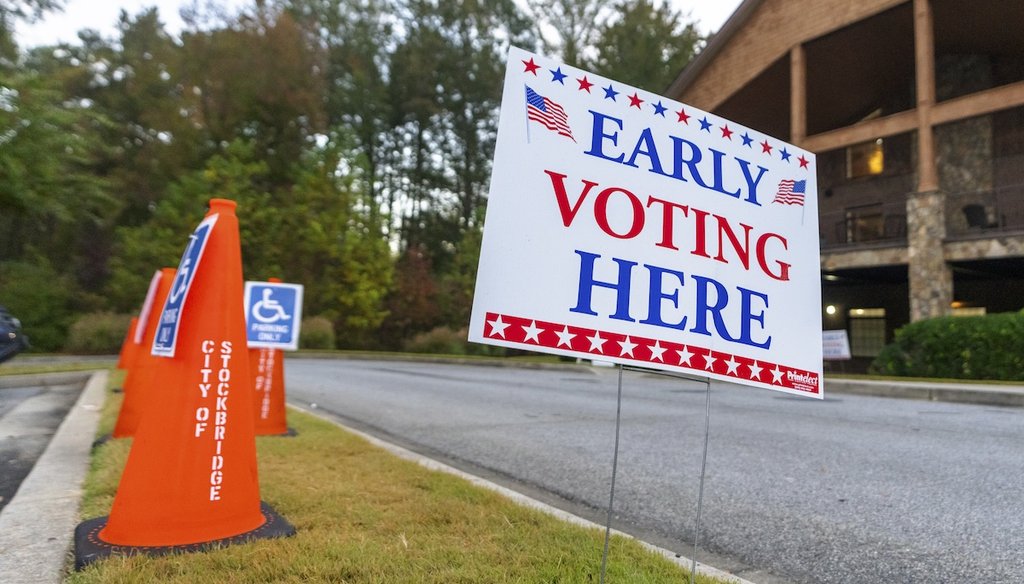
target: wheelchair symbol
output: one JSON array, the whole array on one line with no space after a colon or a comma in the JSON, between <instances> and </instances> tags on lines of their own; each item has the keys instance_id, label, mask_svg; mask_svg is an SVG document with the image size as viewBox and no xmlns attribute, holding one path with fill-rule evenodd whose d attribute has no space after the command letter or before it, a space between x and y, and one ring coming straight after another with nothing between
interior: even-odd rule
<instances>
[{"instance_id":1,"label":"wheelchair symbol","mask_svg":"<svg viewBox=\"0 0 1024 584\"><path fill-rule=\"evenodd\" d=\"M191 234L181 263L172 284L170 292L169 304L173 305L177 304L188 287L190 276L192 269L192 259L190 256L197 240L196 236Z\"/></svg>"},{"instance_id":2,"label":"wheelchair symbol","mask_svg":"<svg viewBox=\"0 0 1024 584\"><path fill-rule=\"evenodd\" d=\"M270 298L273 292L269 287L262 290L262 299L256 302L252 308L252 316L258 321L262 323L274 323L280 320L290 320L290 316L285 311L282 305L277 301Z\"/></svg>"}]
</instances>

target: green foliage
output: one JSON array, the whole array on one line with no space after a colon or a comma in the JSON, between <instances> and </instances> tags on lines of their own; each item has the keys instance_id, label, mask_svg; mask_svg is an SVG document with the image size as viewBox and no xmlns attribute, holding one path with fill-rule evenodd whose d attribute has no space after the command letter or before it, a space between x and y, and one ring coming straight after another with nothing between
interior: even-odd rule
<instances>
[{"instance_id":1,"label":"green foliage","mask_svg":"<svg viewBox=\"0 0 1024 584\"><path fill-rule=\"evenodd\" d=\"M259 248L266 238L267 225L274 223L277 210L268 204L269 195L260 189L262 179L266 173L266 165L253 159L253 150L247 143L239 141L228 146L224 154L210 158L205 169L186 175L168 188L168 194L155 207L148 221L138 226L128 226L118 229L115 255L111 261L112 274L109 283L108 294L116 310L127 311L134 309L143 299L154 270L164 267L176 267L189 235L205 214L208 202L211 198L226 198L236 201L243 247L243 261L249 275L252 265L267 261L261 249L253 253L250 248ZM265 268L275 272L281 268L272 265Z\"/></svg>"},{"instance_id":2,"label":"green foliage","mask_svg":"<svg viewBox=\"0 0 1024 584\"><path fill-rule=\"evenodd\" d=\"M897 331L894 342L884 348L871 365L871 373L886 375L959 379L1024 380L1024 312L969 317L943 317L914 322Z\"/></svg>"},{"instance_id":3,"label":"green foliage","mask_svg":"<svg viewBox=\"0 0 1024 584\"><path fill-rule=\"evenodd\" d=\"M614 16L599 28L599 40L595 45L597 57L593 65L597 72L610 78L658 93L664 92L680 72L694 57L704 41L692 22L684 24L680 14L673 9L668 2L662 2L657 6L650 0L622 0L614 6Z\"/></svg>"},{"instance_id":4,"label":"green foliage","mask_svg":"<svg viewBox=\"0 0 1024 584\"><path fill-rule=\"evenodd\" d=\"M644 2L612 5L590 0L531 0L529 18L517 0L279 0L251 3L235 14L192 7L180 38L168 33L155 7L120 15L115 39L83 30L79 44L37 48L20 55L10 34L12 24L57 7L62 0L0 1L0 262L13 265L21 278L48 289L43 294L22 294L23 283L0 280L0 290L12 290L36 347L59 349L73 314L136 311L154 270L177 264L187 236L203 216L210 197L237 201L245 277L256 281L272 277L305 285L305 309L331 321L339 345L346 348L400 348L408 338L437 327L462 328L469 316L508 45L534 49L542 39L539 27L556 32L552 43L570 64L592 67L582 56L594 55L611 76L640 85L677 71L699 42L673 11Z\"/></svg>"},{"instance_id":5,"label":"green foliage","mask_svg":"<svg viewBox=\"0 0 1024 584\"><path fill-rule=\"evenodd\" d=\"M124 314L117 314L109 312L101 312L82 315L78 317L70 327L64 351L76 354L115 354L119 352L125 338L132 316Z\"/></svg>"},{"instance_id":6,"label":"green foliage","mask_svg":"<svg viewBox=\"0 0 1024 584\"><path fill-rule=\"evenodd\" d=\"M109 230L118 209L117 203L107 192L108 182L95 170L98 160L105 147L97 137L99 130L108 122L104 117L76 102L67 101L55 80L27 74L3 79L0 83L0 232L0 261L29 261L41 256L75 281L74 290L97 290L104 273L102 261L96 261L97 256L103 256L109 240Z\"/></svg>"},{"instance_id":7,"label":"green foliage","mask_svg":"<svg viewBox=\"0 0 1024 584\"><path fill-rule=\"evenodd\" d=\"M314 349L327 350L334 349L336 345L333 325L328 318L321 316L303 318L300 330L300 335L299 344L301 349Z\"/></svg>"},{"instance_id":8,"label":"green foliage","mask_svg":"<svg viewBox=\"0 0 1024 584\"><path fill-rule=\"evenodd\" d=\"M31 344L30 350L49 352L58 351L64 346L67 332L72 316L72 287L68 277L59 273L43 258L38 258L34 261L0 262L0 304L4 304L12 314L22 321L23 329Z\"/></svg>"}]
</instances>

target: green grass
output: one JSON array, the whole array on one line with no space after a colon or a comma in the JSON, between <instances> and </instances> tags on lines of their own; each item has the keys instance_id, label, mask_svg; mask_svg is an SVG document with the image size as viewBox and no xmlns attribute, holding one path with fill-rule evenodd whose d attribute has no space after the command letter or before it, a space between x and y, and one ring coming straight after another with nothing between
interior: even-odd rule
<instances>
[{"instance_id":1,"label":"green grass","mask_svg":"<svg viewBox=\"0 0 1024 584\"><path fill-rule=\"evenodd\" d=\"M403 584L440 583L597 583L599 576L604 531L573 526L532 509L522 507L491 491L473 486L464 480L399 459L328 422L306 414L289 411L289 425L299 432L295 438L262 437L257 439L261 497L297 527L297 535L289 539L267 540L205 552L156 558L142 557L107 559L69 577L70 583L203 583L306 582ZM679 583L688 581L683 570L631 540L615 537L612 542L607 575L608 583ZM82 512L83 519L107 514L131 443L128 439L111 440L95 451L85 490ZM111 395L104 409L100 433L111 430L121 395ZM699 576L701 584L712 584L720 581ZM119 375L113 375L110 386L120 385Z\"/></svg>"}]
</instances>

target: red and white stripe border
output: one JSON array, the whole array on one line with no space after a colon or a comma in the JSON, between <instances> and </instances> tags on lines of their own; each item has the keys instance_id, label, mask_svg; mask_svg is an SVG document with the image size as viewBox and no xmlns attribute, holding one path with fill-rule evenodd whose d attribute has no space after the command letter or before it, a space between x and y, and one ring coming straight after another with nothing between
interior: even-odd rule
<instances>
[{"instance_id":1,"label":"red and white stripe border","mask_svg":"<svg viewBox=\"0 0 1024 584\"><path fill-rule=\"evenodd\" d=\"M693 345L582 327L492 312L487 312L482 333L485 338L523 346L523 348L540 347L635 363L642 366L671 368L677 370L687 370L702 375L713 374L717 377L745 382L755 382L766 387L821 397L821 374L764 360L759 360Z\"/></svg>"}]
</instances>

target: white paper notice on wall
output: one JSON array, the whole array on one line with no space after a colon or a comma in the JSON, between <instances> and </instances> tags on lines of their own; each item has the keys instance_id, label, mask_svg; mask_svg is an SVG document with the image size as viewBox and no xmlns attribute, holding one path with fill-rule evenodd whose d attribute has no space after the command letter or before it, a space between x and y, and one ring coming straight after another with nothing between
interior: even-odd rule
<instances>
[{"instance_id":1,"label":"white paper notice on wall","mask_svg":"<svg viewBox=\"0 0 1024 584\"><path fill-rule=\"evenodd\" d=\"M821 399L822 341L817 190L814 154L699 109L512 47L509 54L469 337L469 341L686 373Z\"/></svg>"}]
</instances>

